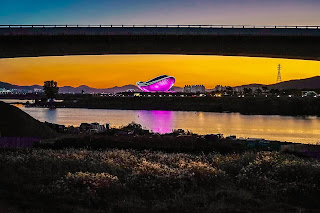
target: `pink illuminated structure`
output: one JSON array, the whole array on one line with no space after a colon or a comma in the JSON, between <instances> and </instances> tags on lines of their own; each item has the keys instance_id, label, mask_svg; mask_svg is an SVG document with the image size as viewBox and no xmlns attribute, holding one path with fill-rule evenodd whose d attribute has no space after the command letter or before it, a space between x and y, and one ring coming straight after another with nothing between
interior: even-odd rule
<instances>
[{"instance_id":1,"label":"pink illuminated structure","mask_svg":"<svg viewBox=\"0 0 320 213\"><path fill-rule=\"evenodd\" d=\"M136 83L139 89L140 89L145 92L166 92L171 89L175 82L175 78L172 76L162 75L155 78L145 82L141 82L141 81Z\"/></svg>"}]
</instances>

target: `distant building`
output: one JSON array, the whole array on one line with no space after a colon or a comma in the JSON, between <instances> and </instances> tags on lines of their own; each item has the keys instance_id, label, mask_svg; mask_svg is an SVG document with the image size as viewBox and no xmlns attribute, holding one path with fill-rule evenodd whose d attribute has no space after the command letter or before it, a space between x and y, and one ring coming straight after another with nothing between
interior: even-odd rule
<instances>
[{"instance_id":1,"label":"distant building","mask_svg":"<svg viewBox=\"0 0 320 213\"><path fill-rule=\"evenodd\" d=\"M0 95L3 95L12 94L12 91L4 88L0 88Z\"/></svg>"},{"instance_id":2,"label":"distant building","mask_svg":"<svg viewBox=\"0 0 320 213\"><path fill-rule=\"evenodd\" d=\"M240 87L237 87L233 88L236 93L242 92L242 88Z\"/></svg>"},{"instance_id":3,"label":"distant building","mask_svg":"<svg viewBox=\"0 0 320 213\"><path fill-rule=\"evenodd\" d=\"M191 88L191 93L196 93L200 92L201 93L205 93L205 86L203 85L193 85Z\"/></svg>"},{"instance_id":4,"label":"distant building","mask_svg":"<svg viewBox=\"0 0 320 213\"><path fill-rule=\"evenodd\" d=\"M127 89L126 92L135 92L135 89Z\"/></svg>"},{"instance_id":5,"label":"distant building","mask_svg":"<svg viewBox=\"0 0 320 213\"><path fill-rule=\"evenodd\" d=\"M226 90L226 86L218 85L216 85L216 88L215 86L214 91L225 91Z\"/></svg>"},{"instance_id":6,"label":"distant building","mask_svg":"<svg viewBox=\"0 0 320 213\"><path fill-rule=\"evenodd\" d=\"M102 125L101 125L98 123L90 123L92 124L85 123L81 123L80 128L81 132L88 133L100 133L105 131L106 130L106 126ZM109 128L109 125L108 126Z\"/></svg>"},{"instance_id":7,"label":"distant building","mask_svg":"<svg viewBox=\"0 0 320 213\"><path fill-rule=\"evenodd\" d=\"M185 85L183 92L188 93L205 93L205 86L203 85Z\"/></svg>"},{"instance_id":8,"label":"distant building","mask_svg":"<svg viewBox=\"0 0 320 213\"><path fill-rule=\"evenodd\" d=\"M185 85L183 91L185 93L191 93L191 85Z\"/></svg>"},{"instance_id":9,"label":"distant building","mask_svg":"<svg viewBox=\"0 0 320 213\"><path fill-rule=\"evenodd\" d=\"M314 91L301 91L302 93L302 97L316 97L319 95Z\"/></svg>"},{"instance_id":10,"label":"distant building","mask_svg":"<svg viewBox=\"0 0 320 213\"><path fill-rule=\"evenodd\" d=\"M106 130L105 126L103 125L98 124L100 123L92 123L91 126L91 132L93 129L93 131L98 133L103 132Z\"/></svg>"},{"instance_id":11,"label":"distant building","mask_svg":"<svg viewBox=\"0 0 320 213\"><path fill-rule=\"evenodd\" d=\"M35 88L34 89L34 93L43 93L44 92L43 89Z\"/></svg>"}]
</instances>

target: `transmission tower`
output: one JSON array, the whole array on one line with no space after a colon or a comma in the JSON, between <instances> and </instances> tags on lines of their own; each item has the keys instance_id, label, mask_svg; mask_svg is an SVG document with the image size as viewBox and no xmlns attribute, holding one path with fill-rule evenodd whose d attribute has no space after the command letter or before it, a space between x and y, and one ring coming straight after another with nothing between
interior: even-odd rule
<instances>
[{"instance_id":1,"label":"transmission tower","mask_svg":"<svg viewBox=\"0 0 320 213\"><path fill-rule=\"evenodd\" d=\"M281 64L279 64L278 67L278 72L277 79L277 83L281 82L281 67L282 69Z\"/></svg>"}]
</instances>

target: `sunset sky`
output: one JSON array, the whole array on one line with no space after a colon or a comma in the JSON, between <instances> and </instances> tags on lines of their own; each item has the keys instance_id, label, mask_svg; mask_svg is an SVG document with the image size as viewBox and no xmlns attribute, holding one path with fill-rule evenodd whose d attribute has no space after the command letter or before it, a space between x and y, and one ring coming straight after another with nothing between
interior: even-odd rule
<instances>
[{"instance_id":1,"label":"sunset sky","mask_svg":"<svg viewBox=\"0 0 320 213\"><path fill-rule=\"evenodd\" d=\"M0 59L0 81L23 85L43 84L43 81L52 79L58 81L60 86L66 85L77 86L84 84L89 86L102 88L114 86L120 86L146 80L162 74L172 75L176 77L176 85L181 86L188 84L202 84L210 88L218 84L228 85L232 86L251 83L261 83L268 84L275 83L277 72L276 68L279 63L283 65L282 79L287 80L310 77L320 75L320 62L297 60L233 57L206 56L145 55L112 55L108 56L83 56ZM52 1L36 0L0 0L0 24L225 24L258 25L320 25L320 0L270 0L266 1L254 0L122 0L56 0Z\"/></svg>"},{"instance_id":2,"label":"sunset sky","mask_svg":"<svg viewBox=\"0 0 320 213\"><path fill-rule=\"evenodd\" d=\"M270 25L319 25L320 21L320 0L56 0L52 1L44 0L0 0L0 24L227 24Z\"/></svg>"},{"instance_id":3,"label":"sunset sky","mask_svg":"<svg viewBox=\"0 0 320 213\"><path fill-rule=\"evenodd\" d=\"M162 55L106 55L104 56L72 56L50 57L5 59L0 59L0 81L21 85L30 85L37 84L42 85L45 80L56 80L60 86L68 85L73 86L86 85L98 88L105 88L115 86L121 86L129 84L134 84L138 81L144 81L163 74L171 75L176 77L176 86L183 86L186 84L204 84L207 88L211 88L218 84L234 86L251 83L256 83L271 84L276 82L277 74L277 66L279 63L283 66L282 73L282 80L287 80L305 78L320 75L320 62L315 61L284 59L279 59L244 57L206 56Z\"/></svg>"}]
</instances>

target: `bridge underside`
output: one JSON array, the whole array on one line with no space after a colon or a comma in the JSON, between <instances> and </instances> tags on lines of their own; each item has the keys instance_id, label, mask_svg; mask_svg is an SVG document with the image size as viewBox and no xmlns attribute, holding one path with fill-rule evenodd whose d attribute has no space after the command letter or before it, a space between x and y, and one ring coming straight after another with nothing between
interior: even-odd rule
<instances>
[{"instance_id":1,"label":"bridge underside","mask_svg":"<svg viewBox=\"0 0 320 213\"><path fill-rule=\"evenodd\" d=\"M0 58L28 57L47 56L82 55L124 54L175 54L210 55L243 56L269 57L297 59L320 60L320 36L265 36L231 35L53 35L49 36L45 35L0 35Z\"/></svg>"}]
</instances>

